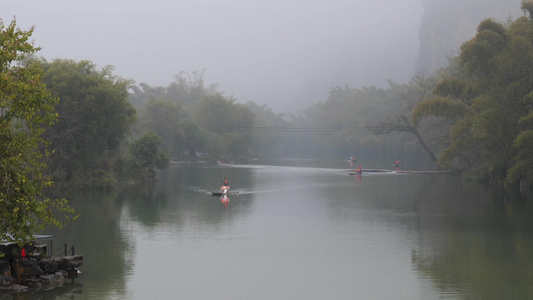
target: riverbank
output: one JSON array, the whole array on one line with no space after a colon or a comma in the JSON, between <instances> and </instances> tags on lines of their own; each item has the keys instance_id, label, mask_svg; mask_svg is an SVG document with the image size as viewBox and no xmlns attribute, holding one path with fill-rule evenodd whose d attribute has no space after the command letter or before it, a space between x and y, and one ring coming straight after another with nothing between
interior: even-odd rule
<instances>
[{"instance_id":1,"label":"riverbank","mask_svg":"<svg viewBox=\"0 0 533 300\"><path fill-rule=\"evenodd\" d=\"M33 243L29 245L21 246L14 242L6 242L0 243L0 251L2 255L0 258L0 294L11 293L47 291L62 287L67 280L77 278L79 272L78 268L83 265L83 256L79 255L74 255L74 248L71 249L71 255L67 255L65 246L64 256L58 257L52 257L50 251L51 241L55 236L44 236L36 236L36 240L40 240L48 242L48 244Z\"/></svg>"}]
</instances>

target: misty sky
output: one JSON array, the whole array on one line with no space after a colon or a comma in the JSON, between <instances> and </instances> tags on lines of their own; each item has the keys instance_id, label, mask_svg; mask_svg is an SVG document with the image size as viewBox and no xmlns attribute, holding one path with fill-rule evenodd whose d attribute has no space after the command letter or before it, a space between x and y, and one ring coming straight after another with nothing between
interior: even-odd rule
<instances>
[{"instance_id":1,"label":"misty sky","mask_svg":"<svg viewBox=\"0 0 533 300\"><path fill-rule=\"evenodd\" d=\"M26 29L35 24L33 39L43 49L37 54L50 60L55 58L84 59L91 60L99 66L114 65L116 75L154 86L167 86L179 72L205 71L204 78L206 84L218 83L220 91L242 103L249 101L268 105L276 112L294 112L319 101L326 101L329 87L346 84L355 88L372 85L386 87L386 79L404 84L412 76L419 45L418 38L422 9L421 0L187 0L153 0L149 1L131 0L49 0L45 1L1 0L0 16L7 26L15 15L20 28Z\"/></svg>"}]
</instances>

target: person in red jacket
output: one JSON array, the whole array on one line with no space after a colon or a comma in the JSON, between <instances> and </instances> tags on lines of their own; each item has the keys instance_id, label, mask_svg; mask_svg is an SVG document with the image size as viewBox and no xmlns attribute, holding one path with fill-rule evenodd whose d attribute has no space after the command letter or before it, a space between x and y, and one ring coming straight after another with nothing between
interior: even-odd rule
<instances>
[{"instance_id":1,"label":"person in red jacket","mask_svg":"<svg viewBox=\"0 0 533 300\"><path fill-rule=\"evenodd\" d=\"M223 184L220 189L224 194L226 194L230 187L229 186L229 182L225 177L223 183Z\"/></svg>"},{"instance_id":2,"label":"person in red jacket","mask_svg":"<svg viewBox=\"0 0 533 300\"><path fill-rule=\"evenodd\" d=\"M396 170L399 170L400 164L401 163L397 160L394 161L394 166Z\"/></svg>"}]
</instances>

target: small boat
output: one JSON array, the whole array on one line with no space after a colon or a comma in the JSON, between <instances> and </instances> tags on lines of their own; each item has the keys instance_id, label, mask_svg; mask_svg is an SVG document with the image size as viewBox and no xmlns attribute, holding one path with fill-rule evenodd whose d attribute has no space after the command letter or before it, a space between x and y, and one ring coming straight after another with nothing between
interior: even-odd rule
<instances>
[{"instance_id":1,"label":"small boat","mask_svg":"<svg viewBox=\"0 0 533 300\"><path fill-rule=\"evenodd\" d=\"M225 193L222 191L214 191L210 193L213 195L211 196L215 196L232 195L238 195L239 193L239 191L228 191Z\"/></svg>"},{"instance_id":2,"label":"small boat","mask_svg":"<svg viewBox=\"0 0 533 300\"><path fill-rule=\"evenodd\" d=\"M231 195L235 195L239 193L237 192L230 192L229 189L230 189L229 185L222 185L219 191L213 191L212 194L214 196Z\"/></svg>"}]
</instances>

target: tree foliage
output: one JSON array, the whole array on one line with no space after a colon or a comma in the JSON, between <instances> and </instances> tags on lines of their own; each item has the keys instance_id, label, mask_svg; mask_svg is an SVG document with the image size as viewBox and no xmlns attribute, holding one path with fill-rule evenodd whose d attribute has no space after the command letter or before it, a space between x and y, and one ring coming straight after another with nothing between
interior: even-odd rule
<instances>
[{"instance_id":1,"label":"tree foliage","mask_svg":"<svg viewBox=\"0 0 533 300\"><path fill-rule=\"evenodd\" d=\"M251 132L254 125L254 116L248 107L244 105L236 103L234 99L229 99L218 93L204 97L198 104L195 113L195 119L197 124L222 137L224 147L228 152L222 153L222 157L233 158L242 161L249 157L249 151L251 144Z\"/></svg>"},{"instance_id":2,"label":"tree foliage","mask_svg":"<svg viewBox=\"0 0 533 300\"><path fill-rule=\"evenodd\" d=\"M143 181L151 180L155 178L155 172L154 168L163 169L168 165L169 159L167 155L162 151L160 150L161 138L155 133L150 130L131 143L130 147L131 159L131 168L130 172L133 178Z\"/></svg>"},{"instance_id":3,"label":"tree foliage","mask_svg":"<svg viewBox=\"0 0 533 300\"><path fill-rule=\"evenodd\" d=\"M54 153L49 163L53 178L58 181L68 182L70 186L76 186L81 188L98 187L110 187L116 184L116 170L120 155L122 143L134 121L136 111L128 100L127 88L131 82L112 75L113 68L108 66L98 70L95 64L89 61L76 61L64 59L57 59L51 62L45 60L39 61L45 71L43 81L56 97L60 97L56 108L59 118L47 135L51 140ZM102 176L110 179L106 183L99 180Z\"/></svg>"},{"instance_id":4,"label":"tree foliage","mask_svg":"<svg viewBox=\"0 0 533 300\"><path fill-rule=\"evenodd\" d=\"M206 152L211 158L264 156L264 154L333 157L365 156L374 161L411 159L415 161L430 159L440 168L457 171L474 178L501 183L506 177L510 183L525 179L533 180L525 170L530 166L527 150L530 126L529 117L533 87L533 25L531 17L531 1L522 1L522 9L530 15L505 24L488 19L481 22L474 37L463 44L457 57L451 58L449 66L432 77L416 75L406 84L389 83L389 88L364 87L357 90L349 87L331 87L327 100L312 105L288 121L283 117L253 103L243 106L204 85L201 73L181 73L168 88L153 88L143 84L131 97L147 102L150 97L178 103L185 113L173 120L180 130L183 153Z\"/></svg>"},{"instance_id":5,"label":"tree foliage","mask_svg":"<svg viewBox=\"0 0 533 300\"><path fill-rule=\"evenodd\" d=\"M151 130L162 138L162 148L175 159L196 159L197 153L206 154L203 158L214 162L218 160L232 160L245 161L255 154L251 150L252 139L251 135L254 125L254 115L246 105L236 103L234 99L226 97L216 91L216 84L205 88L203 80L203 73L192 72L192 74L181 72L168 87L151 87L146 84L140 84L141 88L137 87L132 88L133 92L129 97L138 104L140 112L138 127L139 132Z\"/></svg>"},{"instance_id":6,"label":"tree foliage","mask_svg":"<svg viewBox=\"0 0 533 300\"><path fill-rule=\"evenodd\" d=\"M322 148L323 154L328 152L347 157L354 155L358 156L363 154L364 150L369 144L368 136L369 132L365 126L370 122L379 117L379 110L390 95L390 91L377 88L373 86L361 89L353 89L347 86L342 87L338 86L330 88L328 98L326 102L316 104L305 111L307 117L310 121L313 127L318 128L313 133L314 141L326 146Z\"/></svg>"},{"instance_id":7,"label":"tree foliage","mask_svg":"<svg viewBox=\"0 0 533 300\"><path fill-rule=\"evenodd\" d=\"M293 124L284 119L282 114L276 114L266 105L259 105L253 102L249 102L245 105L252 113L254 117L254 126L251 135L252 141L251 143L252 155L257 158L262 157L286 157L290 155L288 151L288 146L294 142L290 135L290 129L293 128Z\"/></svg>"},{"instance_id":8,"label":"tree foliage","mask_svg":"<svg viewBox=\"0 0 533 300\"><path fill-rule=\"evenodd\" d=\"M179 102L168 100L164 100L160 98L151 98L145 105L140 108L139 118L139 122L138 126L144 131L152 131L160 137L162 138L161 145L162 150L174 157L178 157L181 153L187 141L186 136L188 132L184 123L187 117L186 113Z\"/></svg>"},{"instance_id":9,"label":"tree foliage","mask_svg":"<svg viewBox=\"0 0 533 300\"><path fill-rule=\"evenodd\" d=\"M166 87L153 87L145 83L140 83L139 86L132 85L129 89L133 92L130 95L130 100L137 109L153 98L179 103L181 105L186 109L192 111L199 101L206 96L217 93L217 85L211 84L213 85L206 86L203 79L204 71L198 72L186 72L182 71L174 77L174 80Z\"/></svg>"},{"instance_id":10,"label":"tree foliage","mask_svg":"<svg viewBox=\"0 0 533 300\"><path fill-rule=\"evenodd\" d=\"M422 127L418 119L413 114L415 106L425 101L433 90L435 85L435 78L431 77L426 77L422 75L415 75L409 83L402 86L391 84L391 101L395 104L396 110L390 112L384 117L378 117L379 121L373 123L368 127L375 135L388 134L392 132L398 132L411 134L416 139L416 143L422 147L426 153L435 164L438 169L440 169L437 159L436 153L438 149L430 144L428 140L436 138L432 135L438 130L421 130ZM445 126L445 124L439 124L434 120L432 126L439 127Z\"/></svg>"},{"instance_id":11,"label":"tree foliage","mask_svg":"<svg viewBox=\"0 0 533 300\"><path fill-rule=\"evenodd\" d=\"M442 130L444 126L441 120L425 120L420 124L412 121L412 110L416 103L426 98L434 84L434 79L430 77L415 76L408 84L397 84L389 81L389 88L378 88L373 86L356 89L345 86L331 87L327 101L316 104L306 109L302 115L292 119L293 126L310 129L304 133L299 131L299 135L305 137L310 131L313 137L301 140L300 155L315 157L347 158L355 155L361 163L368 163L385 168L391 166L393 161L400 160L412 168L435 168L431 155L437 150L438 139L442 139Z\"/></svg>"},{"instance_id":12,"label":"tree foliage","mask_svg":"<svg viewBox=\"0 0 533 300\"><path fill-rule=\"evenodd\" d=\"M33 32L33 28L26 31L17 28L14 20L7 28L0 19L0 145L0 214L0 240L7 240L28 241L47 224L63 225L58 214L63 214L68 218L73 211L69 207L65 199L50 199L45 194L45 189L52 185L52 181L44 174L46 166L44 159L51 154L44 149L49 142L42 137L47 128L56 121L57 115L54 111L54 107L57 103L57 98L53 97L42 82L42 69L35 65L25 63L24 58L40 50L29 41Z\"/></svg>"},{"instance_id":13,"label":"tree foliage","mask_svg":"<svg viewBox=\"0 0 533 300\"><path fill-rule=\"evenodd\" d=\"M466 111L465 104L458 102L454 101L450 101L446 98L436 96L436 97L422 101L416 105L413 111L413 122L416 124L422 119L427 116L436 116L451 120L455 120L464 117Z\"/></svg>"},{"instance_id":14,"label":"tree foliage","mask_svg":"<svg viewBox=\"0 0 533 300\"><path fill-rule=\"evenodd\" d=\"M522 0L521 9L525 12L529 13L530 18L533 18L533 1L527 0Z\"/></svg>"},{"instance_id":15,"label":"tree foliage","mask_svg":"<svg viewBox=\"0 0 533 300\"><path fill-rule=\"evenodd\" d=\"M451 144L445 150L439 160L440 164L450 169L458 170L469 177L495 182L502 182L505 178L509 186L523 179L533 180L529 170L533 168L529 149L531 128L527 120L532 108L531 96L533 89L533 21L523 16L506 26L490 19L480 22L476 36L462 45L458 60L459 64L455 73L442 79L437 85L433 98L419 104L415 109L415 116L418 121L430 115L455 119L455 124L451 129ZM531 1L524 1L521 7L527 11Z\"/></svg>"}]
</instances>

